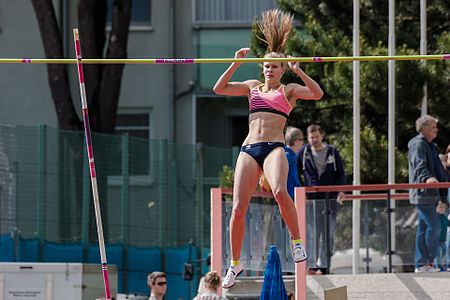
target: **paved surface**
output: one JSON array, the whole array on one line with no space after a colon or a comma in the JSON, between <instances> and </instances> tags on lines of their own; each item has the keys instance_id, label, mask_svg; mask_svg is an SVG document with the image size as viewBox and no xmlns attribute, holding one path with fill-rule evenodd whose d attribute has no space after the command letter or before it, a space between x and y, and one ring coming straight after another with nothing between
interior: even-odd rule
<instances>
[{"instance_id":1,"label":"paved surface","mask_svg":"<svg viewBox=\"0 0 450 300\"><path fill-rule=\"evenodd\" d=\"M348 299L383 300L450 300L450 271L432 274L397 273L387 274L370 274L348 275L325 275L307 276L308 299L315 300L324 299L323 292L326 289L343 286L347 286ZM249 277L240 279L232 289L225 291L224 295L229 299L259 299L259 292L261 289L263 281L263 277ZM294 278L286 275L284 279L287 290L294 291Z\"/></svg>"}]
</instances>

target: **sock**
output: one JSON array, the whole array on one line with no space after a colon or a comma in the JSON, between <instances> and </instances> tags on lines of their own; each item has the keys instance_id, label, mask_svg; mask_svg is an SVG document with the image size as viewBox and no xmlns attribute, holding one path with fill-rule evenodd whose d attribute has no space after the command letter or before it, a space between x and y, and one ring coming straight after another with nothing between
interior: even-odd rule
<instances>
[{"instance_id":1,"label":"sock","mask_svg":"<svg viewBox=\"0 0 450 300\"><path fill-rule=\"evenodd\" d=\"M236 260L231 260L231 266L235 267L236 266L240 265L240 260L234 261Z\"/></svg>"},{"instance_id":2,"label":"sock","mask_svg":"<svg viewBox=\"0 0 450 300\"><path fill-rule=\"evenodd\" d=\"M296 240L292 240L292 245L294 246L299 243L302 243L302 239L294 239Z\"/></svg>"}]
</instances>

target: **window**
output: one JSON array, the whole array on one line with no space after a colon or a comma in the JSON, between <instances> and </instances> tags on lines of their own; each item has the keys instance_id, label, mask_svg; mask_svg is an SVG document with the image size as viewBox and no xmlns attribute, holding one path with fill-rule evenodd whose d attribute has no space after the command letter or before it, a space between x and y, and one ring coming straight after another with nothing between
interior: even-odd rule
<instances>
[{"instance_id":1,"label":"window","mask_svg":"<svg viewBox=\"0 0 450 300\"><path fill-rule=\"evenodd\" d=\"M194 23L197 25L222 25L226 26L235 25L244 25L249 26L252 22L255 16L259 17L262 12L266 10L277 8L277 0L192 0L194 3Z\"/></svg>"},{"instance_id":2,"label":"window","mask_svg":"<svg viewBox=\"0 0 450 300\"><path fill-rule=\"evenodd\" d=\"M131 136L146 139L150 138L150 113L118 113L116 121L116 133L120 135L127 133Z\"/></svg>"},{"instance_id":3,"label":"window","mask_svg":"<svg viewBox=\"0 0 450 300\"><path fill-rule=\"evenodd\" d=\"M120 135L129 134L128 152L129 160L128 165L131 183L144 183L148 182L148 178L151 174L151 164L153 152L151 146L152 144L150 140L151 129L150 116L150 112L120 112L117 114L116 125L116 134Z\"/></svg>"},{"instance_id":4,"label":"window","mask_svg":"<svg viewBox=\"0 0 450 300\"><path fill-rule=\"evenodd\" d=\"M132 0L131 23L131 29L147 29L151 27L151 0ZM112 6L113 0L108 0L108 10L107 23L109 28L111 26L112 18Z\"/></svg>"}]
</instances>

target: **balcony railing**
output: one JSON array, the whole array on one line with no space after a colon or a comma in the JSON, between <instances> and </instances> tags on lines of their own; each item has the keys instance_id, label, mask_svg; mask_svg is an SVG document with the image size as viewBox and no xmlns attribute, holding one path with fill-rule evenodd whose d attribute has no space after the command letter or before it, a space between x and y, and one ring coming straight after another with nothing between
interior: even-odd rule
<instances>
[{"instance_id":1,"label":"balcony railing","mask_svg":"<svg viewBox=\"0 0 450 300\"><path fill-rule=\"evenodd\" d=\"M193 0L193 23L199 26L217 26L250 25L252 22L255 16L259 16L263 11L277 7L277 0L197 0Z\"/></svg>"}]
</instances>

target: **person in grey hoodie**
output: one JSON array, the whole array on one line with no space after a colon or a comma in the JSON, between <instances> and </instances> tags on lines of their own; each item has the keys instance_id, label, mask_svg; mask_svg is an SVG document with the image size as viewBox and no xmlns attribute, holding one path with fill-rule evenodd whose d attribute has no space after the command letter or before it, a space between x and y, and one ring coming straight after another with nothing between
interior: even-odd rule
<instances>
[{"instance_id":1,"label":"person in grey hoodie","mask_svg":"<svg viewBox=\"0 0 450 300\"><path fill-rule=\"evenodd\" d=\"M324 142L324 135L319 125L313 124L307 127L307 134L308 144L304 145L301 149L298 156L298 168L304 180L304 186L324 186L345 185L346 179L344 165L338 150L334 146ZM329 224L329 248L332 252L334 239L333 235L336 228L336 218L339 204L342 204L345 197L345 193L330 192L328 196L330 205L330 214L327 213L325 200L327 197L326 193L312 193L308 195L308 199L313 201L308 201L307 208L308 244L307 244L309 257L308 264L310 274L322 274L329 270L326 235L325 219L328 218Z\"/></svg>"},{"instance_id":2,"label":"person in grey hoodie","mask_svg":"<svg viewBox=\"0 0 450 300\"><path fill-rule=\"evenodd\" d=\"M438 212L444 211L447 200L446 189L422 189L409 189L411 204L415 205L418 212L418 224L416 233L415 256L415 273L432 272L437 272L440 270L432 265L435 258L441 231L441 227ZM419 134L410 140L408 144L409 176L409 183L413 184L422 183L434 183L446 181L445 171L439 158L439 152L436 144L432 142L437 136L438 131L437 124L439 120L429 115L425 115L416 120L416 129Z\"/></svg>"}]
</instances>

